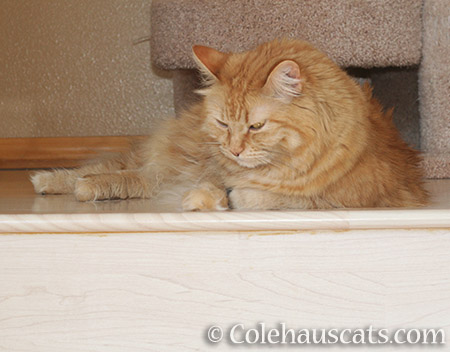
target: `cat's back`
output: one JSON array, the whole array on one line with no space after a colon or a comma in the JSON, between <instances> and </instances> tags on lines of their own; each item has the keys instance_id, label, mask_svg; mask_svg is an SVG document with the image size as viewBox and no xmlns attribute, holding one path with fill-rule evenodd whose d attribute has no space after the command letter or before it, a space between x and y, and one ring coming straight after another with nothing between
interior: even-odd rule
<instances>
[{"instance_id":1,"label":"cat's back","mask_svg":"<svg viewBox=\"0 0 450 352\"><path fill-rule=\"evenodd\" d=\"M367 106L367 127L368 137L364 154L361 162L356 165L354 172L361 181L361 187L373 190L373 198L369 203L373 206L422 206L428 204L428 193L424 190L423 173L421 165L422 159L420 153L408 145L401 137L393 121L394 108L385 110L378 100L372 95L372 89L368 83L361 88L366 98ZM356 182L354 176L348 179Z\"/></svg>"}]
</instances>

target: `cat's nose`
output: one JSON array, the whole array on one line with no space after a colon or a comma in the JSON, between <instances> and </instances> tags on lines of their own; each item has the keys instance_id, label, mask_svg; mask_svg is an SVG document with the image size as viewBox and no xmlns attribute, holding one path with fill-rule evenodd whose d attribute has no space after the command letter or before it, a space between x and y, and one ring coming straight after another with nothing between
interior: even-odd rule
<instances>
[{"instance_id":1,"label":"cat's nose","mask_svg":"<svg viewBox=\"0 0 450 352\"><path fill-rule=\"evenodd\" d=\"M235 147L230 149L230 151L234 156L239 157L239 155L243 152L244 148L243 146L238 146L240 147Z\"/></svg>"}]
</instances>

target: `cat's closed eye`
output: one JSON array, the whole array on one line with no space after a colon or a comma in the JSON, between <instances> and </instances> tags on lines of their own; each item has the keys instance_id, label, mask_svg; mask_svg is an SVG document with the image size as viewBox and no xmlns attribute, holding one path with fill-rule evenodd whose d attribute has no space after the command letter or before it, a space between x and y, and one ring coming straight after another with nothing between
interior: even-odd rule
<instances>
[{"instance_id":1,"label":"cat's closed eye","mask_svg":"<svg viewBox=\"0 0 450 352\"><path fill-rule=\"evenodd\" d=\"M220 126L224 128L228 128L228 124L227 124L222 121L218 119L216 119L216 121Z\"/></svg>"}]
</instances>

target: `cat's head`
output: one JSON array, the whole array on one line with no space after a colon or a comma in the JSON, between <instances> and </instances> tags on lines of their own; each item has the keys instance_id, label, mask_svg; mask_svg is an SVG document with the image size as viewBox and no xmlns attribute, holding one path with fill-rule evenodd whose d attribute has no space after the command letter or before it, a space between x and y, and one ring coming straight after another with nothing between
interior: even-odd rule
<instances>
[{"instance_id":1,"label":"cat's head","mask_svg":"<svg viewBox=\"0 0 450 352\"><path fill-rule=\"evenodd\" d=\"M198 92L203 95L206 112L204 128L220 145L220 149L223 155L243 167L252 168L268 164L274 164L302 144L303 140L297 119L291 111L297 99L301 97L305 78L298 63L285 52L274 53L272 47L262 47L254 51L236 54L228 54L203 46L193 46L194 57L206 79L205 88Z\"/></svg>"}]
</instances>

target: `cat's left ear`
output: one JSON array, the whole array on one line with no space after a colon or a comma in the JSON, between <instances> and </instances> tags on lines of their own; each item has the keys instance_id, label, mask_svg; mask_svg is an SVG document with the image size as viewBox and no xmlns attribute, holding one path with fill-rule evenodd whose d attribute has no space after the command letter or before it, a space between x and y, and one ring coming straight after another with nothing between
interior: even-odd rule
<instances>
[{"instance_id":1,"label":"cat's left ear","mask_svg":"<svg viewBox=\"0 0 450 352\"><path fill-rule=\"evenodd\" d=\"M295 61L289 60L284 60L276 66L270 73L263 88L263 92L268 95L282 100L286 102L291 102L292 98L300 96L302 91L302 87L301 83L302 79L299 66Z\"/></svg>"},{"instance_id":2,"label":"cat's left ear","mask_svg":"<svg viewBox=\"0 0 450 352\"><path fill-rule=\"evenodd\" d=\"M209 47L197 45L192 47L194 58L197 63L199 67L205 75L214 80L219 80L219 73L228 58L229 54L224 53Z\"/></svg>"}]
</instances>

